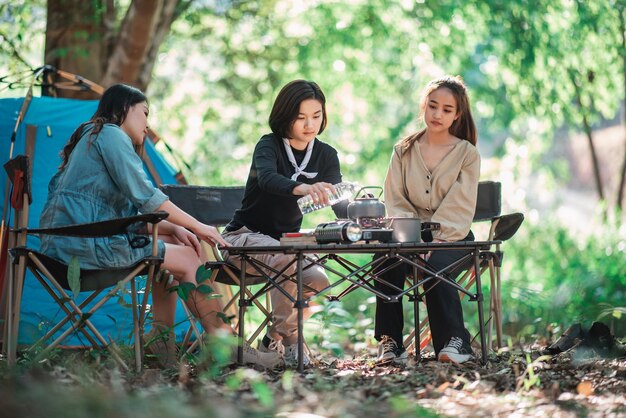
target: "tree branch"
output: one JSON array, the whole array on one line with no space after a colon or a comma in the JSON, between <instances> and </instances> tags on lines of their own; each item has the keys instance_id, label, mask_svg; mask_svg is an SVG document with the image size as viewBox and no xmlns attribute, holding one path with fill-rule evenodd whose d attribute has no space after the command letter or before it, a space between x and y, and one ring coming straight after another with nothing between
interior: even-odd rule
<instances>
[{"instance_id":1,"label":"tree branch","mask_svg":"<svg viewBox=\"0 0 626 418\"><path fill-rule=\"evenodd\" d=\"M26 60L26 59L21 56L18 51L18 48L10 41L8 36L2 31L0 31L0 41L2 41L8 45L10 47L6 49L15 59L16 59L21 62L28 67L28 68L32 70L33 68Z\"/></svg>"}]
</instances>

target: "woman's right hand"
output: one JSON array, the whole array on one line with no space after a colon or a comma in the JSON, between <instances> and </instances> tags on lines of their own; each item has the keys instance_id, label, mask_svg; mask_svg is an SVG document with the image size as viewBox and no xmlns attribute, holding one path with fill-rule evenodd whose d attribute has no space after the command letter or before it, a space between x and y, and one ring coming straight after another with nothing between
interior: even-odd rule
<instances>
[{"instance_id":1,"label":"woman's right hand","mask_svg":"<svg viewBox=\"0 0 626 418\"><path fill-rule=\"evenodd\" d=\"M329 203L329 192L334 195L335 191L334 187L332 184L324 182L320 182L309 185L310 184L301 184L294 188L293 194L302 196L306 195L310 195L315 203L321 203L325 205Z\"/></svg>"},{"instance_id":2,"label":"woman's right hand","mask_svg":"<svg viewBox=\"0 0 626 418\"><path fill-rule=\"evenodd\" d=\"M213 226L200 223L199 222L199 226L192 231L202 240L212 245L216 244L220 246L230 246L223 238L219 231Z\"/></svg>"}]
</instances>

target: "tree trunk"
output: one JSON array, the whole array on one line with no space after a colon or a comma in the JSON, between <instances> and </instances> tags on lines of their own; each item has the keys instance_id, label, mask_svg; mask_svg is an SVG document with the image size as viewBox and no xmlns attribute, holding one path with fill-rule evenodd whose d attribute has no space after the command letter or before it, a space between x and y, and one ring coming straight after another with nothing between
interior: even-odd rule
<instances>
[{"instance_id":1,"label":"tree trunk","mask_svg":"<svg viewBox=\"0 0 626 418\"><path fill-rule=\"evenodd\" d=\"M182 11L182 9L179 10L179 0L165 0L159 20L157 23L152 42L143 64L140 69L139 75L136 81L136 87L145 91L150 83L154 66L159 49L166 36L170 32L171 24ZM188 2L182 7L186 8L189 4Z\"/></svg>"},{"instance_id":2,"label":"tree trunk","mask_svg":"<svg viewBox=\"0 0 626 418\"><path fill-rule=\"evenodd\" d=\"M626 25L624 15L624 7L620 4L618 11L620 26L621 38L622 42L620 51L622 58L622 65L624 88L624 97L625 115L622 124L626 123ZM617 190L616 207L621 211L623 208L622 203L624 199L624 192L626 180L626 134L625 136L624 157L623 159L619 185Z\"/></svg>"},{"instance_id":3,"label":"tree trunk","mask_svg":"<svg viewBox=\"0 0 626 418\"><path fill-rule=\"evenodd\" d=\"M115 14L113 7L113 0L104 2L77 0L48 0L47 7L47 21L45 51L44 59L45 63L62 70L76 74L93 81L98 82L102 77L107 56L107 49L104 40L110 39L110 32L115 24L110 20ZM54 92L45 90L44 94L55 94L61 97L67 97L83 99L93 99L97 97L95 93L76 88L72 89L58 89Z\"/></svg>"},{"instance_id":4,"label":"tree trunk","mask_svg":"<svg viewBox=\"0 0 626 418\"><path fill-rule=\"evenodd\" d=\"M107 87L117 82L121 82L129 84L145 89L145 86L137 86L140 77L142 68L146 65L156 32L163 13L170 9L172 3L175 7L176 0L134 0L127 11L114 49L101 82L103 86ZM166 27L169 28L169 21Z\"/></svg>"},{"instance_id":5,"label":"tree trunk","mask_svg":"<svg viewBox=\"0 0 626 418\"><path fill-rule=\"evenodd\" d=\"M83 77L105 87L121 82L135 86L145 91L150 81L155 60L160 46L167 35L173 21L191 2L182 0L132 0L120 28L118 34L116 21L115 0L49 0L46 35L45 62L57 68ZM83 99L93 99L99 96L65 81L65 88L46 88L43 94ZM53 77L52 82L61 87L60 80Z\"/></svg>"},{"instance_id":6,"label":"tree trunk","mask_svg":"<svg viewBox=\"0 0 626 418\"><path fill-rule=\"evenodd\" d=\"M592 131L585 109L582 102L582 95L580 86L577 81L574 70L569 70L570 78L575 90L576 101L582 116L583 128L588 140L591 155L593 171L597 190L600 201L604 201L605 200L599 166L596 150L593 140Z\"/></svg>"}]
</instances>

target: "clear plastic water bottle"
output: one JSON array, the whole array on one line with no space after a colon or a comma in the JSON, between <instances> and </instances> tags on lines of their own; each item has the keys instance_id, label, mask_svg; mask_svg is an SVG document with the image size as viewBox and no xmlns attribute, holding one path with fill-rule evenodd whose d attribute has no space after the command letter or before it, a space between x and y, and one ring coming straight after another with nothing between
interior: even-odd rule
<instances>
[{"instance_id":1,"label":"clear plastic water bottle","mask_svg":"<svg viewBox=\"0 0 626 418\"><path fill-rule=\"evenodd\" d=\"M342 182L334 185L335 193L328 191L329 201L328 205L320 202L314 202L311 195L306 195L298 199L297 202L302 214L306 214L325 207L334 205L341 201L350 199L358 188L358 184L351 182Z\"/></svg>"}]
</instances>

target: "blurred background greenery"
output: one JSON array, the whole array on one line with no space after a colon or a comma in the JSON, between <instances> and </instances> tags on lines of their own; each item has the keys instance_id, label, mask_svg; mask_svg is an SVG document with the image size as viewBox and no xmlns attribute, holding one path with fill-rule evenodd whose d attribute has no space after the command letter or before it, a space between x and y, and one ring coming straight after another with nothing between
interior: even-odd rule
<instances>
[{"instance_id":1,"label":"blurred background greenery","mask_svg":"<svg viewBox=\"0 0 626 418\"><path fill-rule=\"evenodd\" d=\"M393 144L403 136L419 129L418 106L420 91L427 81L444 74L460 74L466 81L479 134L479 149L483 158L481 179L500 181L503 186L503 212L520 211L527 217L520 231L504 246L503 293L505 333L515 341L553 334L574 322L590 322L602 317L620 337L626 333L623 310L626 288L626 229L622 212L626 153L624 126L624 106L626 70L625 5L624 0L488 0L473 2L454 0L333 0L299 1L177 0L173 20L150 62L149 78L134 83L146 89L151 103L150 123L174 151L159 147L193 184L238 185L246 180L253 148L259 137L269 131L267 120L277 89L295 77L317 81L327 95L329 126L320 138L338 149L344 178L365 185L382 185ZM92 7L93 15L83 15L84 26L109 14L112 31L120 29L138 1L102 1L0 0L0 74L25 74L44 63L44 51L51 42L49 7ZM317 326L320 344L339 350L345 343L361 343L372 335L373 299L362 292L355 292L338 305L329 305ZM95 60L93 50L83 44L75 49L57 48L56 57ZM15 83L11 89L0 86L0 97L18 97L26 92L23 84ZM83 29L72 33L87 42L104 42L102 34ZM304 227L310 228L332 215L325 211L306 217ZM112 37L106 45L111 49L119 39ZM467 312L474 315L475 307L465 304ZM468 316L468 327L477 322Z\"/></svg>"}]
</instances>

